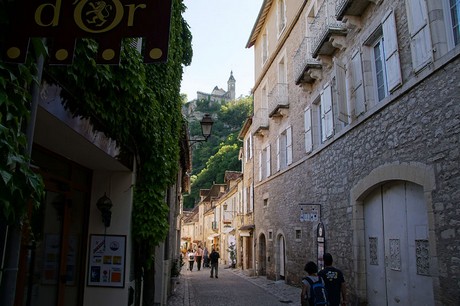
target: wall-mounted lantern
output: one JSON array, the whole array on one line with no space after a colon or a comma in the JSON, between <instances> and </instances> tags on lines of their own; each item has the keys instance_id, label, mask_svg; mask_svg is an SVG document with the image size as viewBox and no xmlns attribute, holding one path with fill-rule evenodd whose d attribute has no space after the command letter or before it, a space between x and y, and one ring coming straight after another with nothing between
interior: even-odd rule
<instances>
[{"instance_id":1,"label":"wall-mounted lantern","mask_svg":"<svg viewBox=\"0 0 460 306\"><path fill-rule=\"evenodd\" d=\"M103 196L97 201L97 207L101 213L103 223L106 228L110 226L111 220L111 213L112 215L111 209L113 205L111 200L107 196L105 192Z\"/></svg>"},{"instance_id":2,"label":"wall-mounted lantern","mask_svg":"<svg viewBox=\"0 0 460 306\"><path fill-rule=\"evenodd\" d=\"M205 138L199 139L201 138L190 139L190 146L198 142L205 142L211 136L212 128L214 122L210 114L205 114L200 122L201 127L202 135Z\"/></svg>"}]
</instances>

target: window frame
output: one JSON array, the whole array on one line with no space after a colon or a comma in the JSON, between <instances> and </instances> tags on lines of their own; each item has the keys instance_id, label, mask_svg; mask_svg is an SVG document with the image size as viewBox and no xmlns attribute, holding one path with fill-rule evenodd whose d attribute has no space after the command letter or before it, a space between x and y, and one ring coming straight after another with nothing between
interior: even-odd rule
<instances>
[{"instance_id":1,"label":"window frame","mask_svg":"<svg viewBox=\"0 0 460 306\"><path fill-rule=\"evenodd\" d=\"M455 44L454 26L451 13L451 9L450 5L449 0L443 0L442 2L443 8L445 27L447 38L448 50L451 50L460 45L460 32L459 35L459 41ZM459 13L459 19L458 26L460 29L460 1L457 0L456 6L458 3L459 7L458 6L457 10Z\"/></svg>"},{"instance_id":2,"label":"window frame","mask_svg":"<svg viewBox=\"0 0 460 306\"><path fill-rule=\"evenodd\" d=\"M279 38L286 28L287 24L286 7L286 0L278 0L277 3L277 32L278 38Z\"/></svg>"}]
</instances>

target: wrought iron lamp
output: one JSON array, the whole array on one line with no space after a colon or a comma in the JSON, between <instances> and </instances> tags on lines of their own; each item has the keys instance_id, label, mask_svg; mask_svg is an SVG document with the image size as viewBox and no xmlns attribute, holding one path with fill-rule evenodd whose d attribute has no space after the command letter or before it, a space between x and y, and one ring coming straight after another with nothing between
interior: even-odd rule
<instances>
[{"instance_id":1,"label":"wrought iron lamp","mask_svg":"<svg viewBox=\"0 0 460 306\"><path fill-rule=\"evenodd\" d=\"M198 138L190 139L190 146L198 142L205 142L211 135L212 127L214 122L210 114L205 114L200 122L202 134L204 138Z\"/></svg>"},{"instance_id":2,"label":"wrought iron lamp","mask_svg":"<svg viewBox=\"0 0 460 306\"><path fill-rule=\"evenodd\" d=\"M97 207L101 213L103 223L106 228L110 226L111 220L111 216L112 214L111 209L113 205L111 200L107 196L105 192L103 196L97 201Z\"/></svg>"}]
</instances>

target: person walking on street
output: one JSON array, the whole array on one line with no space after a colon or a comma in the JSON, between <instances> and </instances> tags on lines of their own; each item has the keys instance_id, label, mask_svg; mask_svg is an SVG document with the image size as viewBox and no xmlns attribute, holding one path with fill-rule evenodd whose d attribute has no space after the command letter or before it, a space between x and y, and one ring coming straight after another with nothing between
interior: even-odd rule
<instances>
[{"instance_id":1,"label":"person walking on street","mask_svg":"<svg viewBox=\"0 0 460 306\"><path fill-rule=\"evenodd\" d=\"M210 277L213 278L214 270L215 272L215 278L218 278L218 261L220 257L220 255L216 249L214 247L209 257L211 265L211 268Z\"/></svg>"},{"instance_id":2,"label":"person walking on street","mask_svg":"<svg viewBox=\"0 0 460 306\"><path fill-rule=\"evenodd\" d=\"M193 269L195 258L195 252L191 249L189 249L187 254L189 265L189 270L192 271Z\"/></svg>"},{"instance_id":3,"label":"person walking on street","mask_svg":"<svg viewBox=\"0 0 460 306\"><path fill-rule=\"evenodd\" d=\"M301 302L302 306L328 305L327 295L324 282L321 277L317 275L318 269L317 265L314 262L310 261L305 265L304 270L307 272L308 276L302 279Z\"/></svg>"},{"instance_id":4,"label":"person walking on street","mask_svg":"<svg viewBox=\"0 0 460 306\"><path fill-rule=\"evenodd\" d=\"M201 267L203 252L203 251L200 245L199 245L196 250L195 255L195 260L197 264L197 268L199 272L201 268Z\"/></svg>"},{"instance_id":5,"label":"person walking on street","mask_svg":"<svg viewBox=\"0 0 460 306\"><path fill-rule=\"evenodd\" d=\"M208 251L207 247L204 247L203 254L203 258L204 262L203 263L203 267L209 267L209 262Z\"/></svg>"},{"instance_id":6,"label":"person walking on street","mask_svg":"<svg viewBox=\"0 0 460 306\"><path fill-rule=\"evenodd\" d=\"M334 306L347 305L347 297L346 286L343 274L340 270L332 266L333 262L332 254L328 253L324 253L323 258L326 267L317 274L324 280L328 296L329 305Z\"/></svg>"}]
</instances>

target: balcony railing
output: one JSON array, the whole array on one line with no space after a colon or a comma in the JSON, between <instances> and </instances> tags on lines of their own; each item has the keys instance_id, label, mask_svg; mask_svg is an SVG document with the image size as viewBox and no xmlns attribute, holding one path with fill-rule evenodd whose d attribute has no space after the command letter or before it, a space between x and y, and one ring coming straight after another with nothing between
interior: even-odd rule
<instances>
[{"instance_id":1,"label":"balcony railing","mask_svg":"<svg viewBox=\"0 0 460 306\"><path fill-rule=\"evenodd\" d=\"M315 38L312 44L312 56L316 57L319 55L331 55L334 53L337 46L332 43L331 38L335 39L335 37L340 36L344 36L347 34L347 30L342 22L337 20L335 14L335 0L326 0L321 6L313 22L313 28L315 28L317 32L316 33Z\"/></svg>"},{"instance_id":2,"label":"balcony railing","mask_svg":"<svg viewBox=\"0 0 460 306\"><path fill-rule=\"evenodd\" d=\"M272 90L269 95L269 117L279 116L282 115L280 111L283 109L288 109L289 107L288 88L288 84L284 83L277 83Z\"/></svg>"},{"instance_id":3,"label":"balcony railing","mask_svg":"<svg viewBox=\"0 0 460 306\"><path fill-rule=\"evenodd\" d=\"M265 132L268 131L269 126L268 119L268 109L266 108L260 108L255 111L255 113L253 119L253 125L255 129L255 134L258 135L264 135Z\"/></svg>"},{"instance_id":4,"label":"balcony railing","mask_svg":"<svg viewBox=\"0 0 460 306\"><path fill-rule=\"evenodd\" d=\"M302 42L294 57L293 62L293 67L296 86L302 83L313 83L316 78L313 71L322 68L320 61L312 57L311 45L314 38L310 37L305 37Z\"/></svg>"},{"instance_id":5,"label":"balcony railing","mask_svg":"<svg viewBox=\"0 0 460 306\"><path fill-rule=\"evenodd\" d=\"M336 12L337 20L342 20L344 16L345 15L360 16L366 8L371 2L377 3L380 0L337 0L336 3Z\"/></svg>"}]
</instances>

